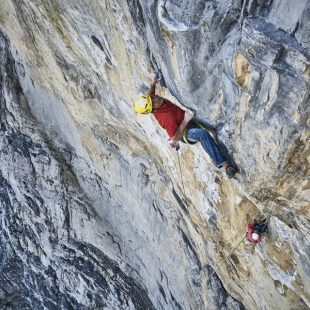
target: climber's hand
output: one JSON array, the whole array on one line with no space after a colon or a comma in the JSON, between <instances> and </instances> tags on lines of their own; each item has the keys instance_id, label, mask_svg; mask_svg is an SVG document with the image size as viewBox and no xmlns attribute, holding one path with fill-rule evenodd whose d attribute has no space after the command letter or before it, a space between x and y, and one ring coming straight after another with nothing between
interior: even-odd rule
<instances>
[{"instance_id":1,"label":"climber's hand","mask_svg":"<svg viewBox=\"0 0 310 310\"><path fill-rule=\"evenodd\" d=\"M178 151L180 148L179 142L177 141L175 141L171 139L170 140L169 138L168 143L171 148L174 148Z\"/></svg>"},{"instance_id":2,"label":"climber's hand","mask_svg":"<svg viewBox=\"0 0 310 310\"><path fill-rule=\"evenodd\" d=\"M154 85L158 83L158 78L156 73L155 76L154 76L152 81L152 85Z\"/></svg>"},{"instance_id":3,"label":"climber's hand","mask_svg":"<svg viewBox=\"0 0 310 310\"><path fill-rule=\"evenodd\" d=\"M162 73L160 71L156 71L155 73L157 81L158 82L160 82L162 79Z\"/></svg>"}]
</instances>

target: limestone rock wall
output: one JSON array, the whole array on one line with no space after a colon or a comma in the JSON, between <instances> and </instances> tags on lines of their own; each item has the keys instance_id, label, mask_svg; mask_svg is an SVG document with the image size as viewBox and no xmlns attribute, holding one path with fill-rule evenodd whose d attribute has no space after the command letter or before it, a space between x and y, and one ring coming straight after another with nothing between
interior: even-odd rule
<instances>
[{"instance_id":1,"label":"limestone rock wall","mask_svg":"<svg viewBox=\"0 0 310 310\"><path fill-rule=\"evenodd\" d=\"M310 309L309 172L309 1L253 1L158 0L82 1L9 0L0 2L0 117L0 309L288 309ZM132 106L133 99L147 89L152 77L152 68L162 71L165 87L158 87L159 94L196 111L196 116L217 127L219 142L229 157L241 169L237 179L228 180L224 172L215 168L200 146L183 145L178 154L167 147L167 137L152 116L135 115ZM242 240L248 223L255 216L270 217L270 235L256 247Z\"/></svg>"}]
</instances>

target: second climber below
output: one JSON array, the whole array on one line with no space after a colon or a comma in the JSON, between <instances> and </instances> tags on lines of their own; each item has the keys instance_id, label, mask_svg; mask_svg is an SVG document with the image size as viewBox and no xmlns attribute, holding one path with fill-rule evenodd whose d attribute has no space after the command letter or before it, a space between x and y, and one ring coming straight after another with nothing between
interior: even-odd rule
<instances>
[{"instance_id":1,"label":"second climber below","mask_svg":"<svg viewBox=\"0 0 310 310\"><path fill-rule=\"evenodd\" d=\"M142 96L136 99L134 103L134 108L137 113L142 114L147 114L152 113L155 117L162 128L166 130L169 137L168 144L177 150L180 148L179 141L185 142L191 144L198 142L200 142L205 150L211 158L215 165L219 168L224 168L228 177L232 177L236 174L237 170L233 165L229 163L222 153L218 145L203 125L199 124L199 122L194 119L194 112L189 109L184 111L179 107L166 99L156 95L155 92L156 85L158 81L156 76L153 80L151 85L145 96ZM211 127L207 129L214 130Z\"/></svg>"}]
</instances>

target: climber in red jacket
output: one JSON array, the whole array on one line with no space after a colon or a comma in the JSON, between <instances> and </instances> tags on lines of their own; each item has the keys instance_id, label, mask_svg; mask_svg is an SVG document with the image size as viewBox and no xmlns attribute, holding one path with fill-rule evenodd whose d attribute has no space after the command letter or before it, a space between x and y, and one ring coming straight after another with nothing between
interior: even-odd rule
<instances>
[{"instance_id":1,"label":"climber in red jacket","mask_svg":"<svg viewBox=\"0 0 310 310\"><path fill-rule=\"evenodd\" d=\"M152 113L155 117L162 128L166 130L169 137L169 145L177 150L180 148L179 141L182 141L191 144L198 142L200 142L215 164L219 168L223 167L229 177L233 177L238 170L226 160L219 147L204 126L201 125L193 119L195 113L189 109L183 110L168 100L156 95L155 92L156 85L158 81L156 76L155 77L146 95L136 99L134 103L134 108L137 113L142 114L147 114Z\"/></svg>"},{"instance_id":2,"label":"climber in red jacket","mask_svg":"<svg viewBox=\"0 0 310 310\"><path fill-rule=\"evenodd\" d=\"M247 239L251 242L256 243L260 243L262 240L262 235L268 231L268 226L267 219L261 220L263 221L258 221L255 219L254 218L253 223L248 224Z\"/></svg>"}]
</instances>

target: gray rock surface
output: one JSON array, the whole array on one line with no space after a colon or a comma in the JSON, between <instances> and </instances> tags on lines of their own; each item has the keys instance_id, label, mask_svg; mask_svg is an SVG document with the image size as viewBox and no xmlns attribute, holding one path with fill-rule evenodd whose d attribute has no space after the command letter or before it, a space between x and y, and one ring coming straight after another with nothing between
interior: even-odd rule
<instances>
[{"instance_id":1,"label":"gray rock surface","mask_svg":"<svg viewBox=\"0 0 310 310\"><path fill-rule=\"evenodd\" d=\"M0 309L296 309L310 309L310 254L309 227L310 213L309 160L309 46L310 4L307 0L289 1L245 1L161 0L81 1L9 0L0 3ZM132 106L133 99L148 88L152 76L152 67L162 72L166 88L157 86L158 93L181 105L194 109L198 117L217 127L219 140L223 150L241 169L237 179L229 180L224 172L215 168L200 146L182 145L179 156L167 146L167 137L152 116L135 115ZM271 231L257 247L243 240L248 222L258 216L269 216Z\"/></svg>"}]
</instances>

